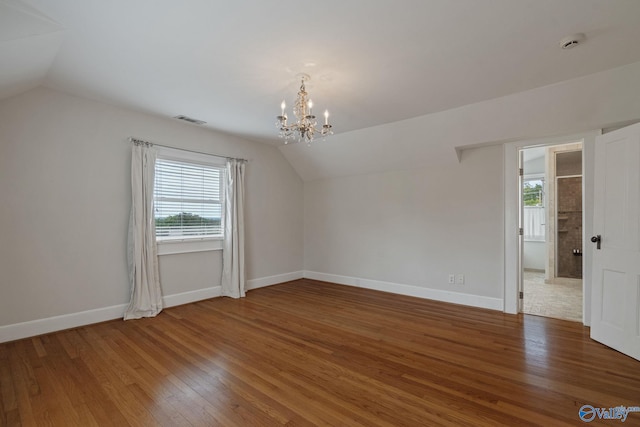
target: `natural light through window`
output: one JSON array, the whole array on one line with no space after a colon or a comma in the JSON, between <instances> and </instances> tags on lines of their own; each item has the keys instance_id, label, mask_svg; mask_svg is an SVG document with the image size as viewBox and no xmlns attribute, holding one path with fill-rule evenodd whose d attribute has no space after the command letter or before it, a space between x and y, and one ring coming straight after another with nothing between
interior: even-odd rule
<instances>
[{"instance_id":1,"label":"natural light through window","mask_svg":"<svg viewBox=\"0 0 640 427\"><path fill-rule=\"evenodd\" d=\"M536 241L545 241L545 218L544 195L544 182L543 178L531 178L525 179L523 187L524 217L524 236L525 240Z\"/></svg>"},{"instance_id":2,"label":"natural light through window","mask_svg":"<svg viewBox=\"0 0 640 427\"><path fill-rule=\"evenodd\" d=\"M154 191L156 236L158 241L162 241L221 238L223 233L223 189L221 185L224 172L222 167L162 158L158 158L156 164L155 186Z\"/></svg>"}]
</instances>

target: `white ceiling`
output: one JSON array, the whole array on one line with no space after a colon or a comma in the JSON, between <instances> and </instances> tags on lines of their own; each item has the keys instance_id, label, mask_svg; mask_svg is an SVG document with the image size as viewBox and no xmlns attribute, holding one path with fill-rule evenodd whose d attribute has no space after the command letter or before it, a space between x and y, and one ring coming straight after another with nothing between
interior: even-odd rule
<instances>
[{"instance_id":1,"label":"white ceiling","mask_svg":"<svg viewBox=\"0 0 640 427\"><path fill-rule=\"evenodd\" d=\"M527 148L523 150L523 161L526 162L534 160L545 156L546 148L545 146L538 146L540 147L535 147Z\"/></svg>"},{"instance_id":2,"label":"white ceiling","mask_svg":"<svg viewBox=\"0 0 640 427\"><path fill-rule=\"evenodd\" d=\"M208 122L206 126L259 141L278 142L274 123L283 97L291 105L299 84L295 76L302 71L312 76L307 87L319 112L329 108L336 134L432 113L546 85L640 61L640 0L326 0L319 2L284 0L245 0L225 1L199 0L0 0L0 97L7 97L40 84L70 93L168 117L182 114ZM572 50L561 50L558 43L565 35L579 32L586 33L587 41Z\"/></svg>"}]
</instances>

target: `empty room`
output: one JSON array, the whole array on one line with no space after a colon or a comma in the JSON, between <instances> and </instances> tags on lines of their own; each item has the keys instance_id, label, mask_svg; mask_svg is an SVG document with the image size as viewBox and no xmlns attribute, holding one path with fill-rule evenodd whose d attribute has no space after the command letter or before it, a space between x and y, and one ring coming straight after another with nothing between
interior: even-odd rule
<instances>
[{"instance_id":1,"label":"empty room","mask_svg":"<svg viewBox=\"0 0 640 427\"><path fill-rule=\"evenodd\" d=\"M640 2L636 0L494 0L158 1L0 0L0 426L511 426L640 425Z\"/></svg>"}]
</instances>

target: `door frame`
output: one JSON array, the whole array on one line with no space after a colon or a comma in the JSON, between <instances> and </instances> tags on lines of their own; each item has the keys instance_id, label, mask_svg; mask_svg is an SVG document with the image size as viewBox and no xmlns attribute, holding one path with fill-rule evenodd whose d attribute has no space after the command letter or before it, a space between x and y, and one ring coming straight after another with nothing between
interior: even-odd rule
<instances>
[{"instance_id":1,"label":"door frame","mask_svg":"<svg viewBox=\"0 0 640 427\"><path fill-rule=\"evenodd\" d=\"M519 251L518 226L519 214L518 204L519 192L518 153L520 149L529 147L558 145L581 141L583 145L582 163L583 189L583 241L593 233L593 203L595 139L601 134L600 130L577 134L555 137L517 141L505 143L503 147L504 179L504 279L503 308L505 313L518 314L519 297L518 293L519 285L518 281L519 271L518 255ZM591 283L592 248L586 246L583 251L583 324L589 327L591 316Z\"/></svg>"}]
</instances>

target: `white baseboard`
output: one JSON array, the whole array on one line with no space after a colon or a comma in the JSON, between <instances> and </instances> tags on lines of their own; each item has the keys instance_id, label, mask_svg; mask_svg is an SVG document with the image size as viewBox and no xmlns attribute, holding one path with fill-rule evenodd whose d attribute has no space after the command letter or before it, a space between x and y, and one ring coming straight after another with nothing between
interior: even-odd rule
<instances>
[{"instance_id":1,"label":"white baseboard","mask_svg":"<svg viewBox=\"0 0 640 427\"><path fill-rule=\"evenodd\" d=\"M246 283L245 289L250 290L273 285L303 278L305 273L302 271L297 271L262 278L249 280Z\"/></svg>"},{"instance_id":2,"label":"white baseboard","mask_svg":"<svg viewBox=\"0 0 640 427\"><path fill-rule=\"evenodd\" d=\"M0 342L6 342L86 325L122 318L125 310L128 304L118 305L41 319L3 326L0 326ZM184 304L210 298L216 297L221 295L221 287L218 286L199 290L186 292L178 294L163 296L163 304L165 308Z\"/></svg>"},{"instance_id":3,"label":"white baseboard","mask_svg":"<svg viewBox=\"0 0 640 427\"><path fill-rule=\"evenodd\" d=\"M221 296L221 286L217 286L208 288L185 292L173 295L163 296L163 304L165 308L181 305L212 298Z\"/></svg>"},{"instance_id":4,"label":"white baseboard","mask_svg":"<svg viewBox=\"0 0 640 427\"><path fill-rule=\"evenodd\" d=\"M122 304L113 306L56 316L8 325L0 326L0 343L31 337L48 333L87 325L100 322L122 318L128 304ZM221 296L221 286L207 288L176 294L163 296L163 303L166 308ZM303 271L297 271L256 279L248 280L246 286L247 290L255 289L275 284L303 278Z\"/></svg>"},{"instance_id":5,"label":"white baseboard","mask_svg":"<svg viewBox=\"0 0 640 427\"><path fill-rule=\"evenodd\" d=\"M0 342L6 342L72 328L115 319L122 318L125 310L128 304L122 304L113 306L90 310L69 314L34 320L5 326L0 326Z\"/></svg>"},{"instance_id":6,"label":"white baseboard","mask_svg":"<svg viewBox=\"0 0 640 427\"><path fill-rule=\"evenodd\" d=\"M304 271L304 277L315 280L325 281L338 284L359 287L393 293L445 302L458 304L501 311L503 310L503 300L499 298L495 298L442 290L426 288L416 286L393 283L353 277L322 273L310 271Z\"/></svg>"},{"instance_id":7,"label":"white baseboard","mask_svg":"<svg viewBox=\"0 0 640 427\"><path fill-rule=\"evenodd\" d=\"M250 290L303 278L325 281L343 285L347 285L452 303L497 310L503 310L503 303L501 299L419 287L367 279L308 271L297 271L247 281L246 289ZM122 318L127 304L112 306L3 326L0 326L0 342L6 342L110 320ZM221 296L221 290L220 285L209 288L164 296L163 301L166 308Z\"/></svg>"}]
</instances>

